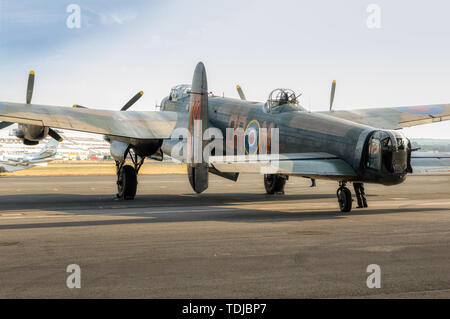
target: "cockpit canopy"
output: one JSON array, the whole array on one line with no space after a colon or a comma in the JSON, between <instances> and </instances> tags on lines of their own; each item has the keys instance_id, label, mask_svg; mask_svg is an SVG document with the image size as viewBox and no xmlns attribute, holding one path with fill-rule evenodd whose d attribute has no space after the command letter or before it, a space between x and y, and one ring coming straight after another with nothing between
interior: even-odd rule
<instances>
[{"instance_id":1,"label":"cockpit canopy","mask_svg":"<svg viewBox=\"0 0 450 319\"><path fill-rule=\"evenodd\" d=\"M169 96L169 100L172 101L177 101L190 95L191 91L191 85L184 84L182 85L178 85L172 88Z\"/></svg>"},{"instance_id":2,"label":"cockpit canopy","mask_svg":"<svg viewBox=\"0 0 450 319\"><path fill-rule=\"evenodd\" d=\"M267 101L264 105L264 108L267 113L276 113L284 111L294 111L305 110L299 105L298 98L301 94L297 96L293 90L287 89L283 89L279 88L271 92Z\"/></svg>"}]
</instances>

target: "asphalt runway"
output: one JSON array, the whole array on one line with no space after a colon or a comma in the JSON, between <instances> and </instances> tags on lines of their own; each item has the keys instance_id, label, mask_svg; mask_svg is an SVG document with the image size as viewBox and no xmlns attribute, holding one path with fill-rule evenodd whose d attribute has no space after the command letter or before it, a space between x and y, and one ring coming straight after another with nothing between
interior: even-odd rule
<instances>
[{"instance_id":1,"label":"asphalt runway","mask_svg":"<svg viewBox=\"0 0 450 319\"><path fill-rule=\"evenodd\" d=\"M184 175L140 176L137 199L132 202L115 201L115 176L53 177L0 177L0 298L296 298L418 298L450 298L450 174L424 176L411 176L405 184L392 187L366 185L370 208L346 214L339 213L336 195L337 183L320 181L317 188L309 188L310 180L292 177L287 186L285 196L265 196L261 176L242 176L237 184L212 176L209 191L199 196L193 194ZM367 266L375 263L381 267L381 289L369 289L366 284ZM68 289L66 266L77 263L81 269L81 289Z\"/></svg>"}]
</instances>

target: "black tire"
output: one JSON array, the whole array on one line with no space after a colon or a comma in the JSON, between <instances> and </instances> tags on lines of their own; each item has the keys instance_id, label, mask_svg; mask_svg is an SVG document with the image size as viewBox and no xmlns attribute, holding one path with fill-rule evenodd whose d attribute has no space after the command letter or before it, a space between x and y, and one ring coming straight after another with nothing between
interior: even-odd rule
<instances>
[{"instance_id":1,"label":"black tire","mask_svg":"<svg viewBox=\"0 0 450 319\"><path fill-rule=\"evenodd\" d=\"M287 179L286 177L278 175L271 174L269 174L264 175L264 184L266 191L266 193L270 195L279 194L279 193L284 194L284 190Z\"/></svg>"},{"instance_id":2,"label":"black tire","mask_svg":"<svg viewBox=\"0 0 450 319\"><path fill-rule=\"evenodd\" d=\"M128 200L134 200L136 194L137 188L137 175L135 170L131 165L126 165L121 168L118 175L118 179L117 183L118 191L117 197L121 199Z\"/></svg>"},{"instance_id":3,"label":"black tire","mask_svg":"<svg viewBox=\"0 0 450 319\"><path fill-rule=\"evenodd\" d=\"M352 209L352 195L350 190L346 187L342 187L338 189L337 194L340 210L343 213L347 213L351 211Z\"/></svg>"}]
</instances>

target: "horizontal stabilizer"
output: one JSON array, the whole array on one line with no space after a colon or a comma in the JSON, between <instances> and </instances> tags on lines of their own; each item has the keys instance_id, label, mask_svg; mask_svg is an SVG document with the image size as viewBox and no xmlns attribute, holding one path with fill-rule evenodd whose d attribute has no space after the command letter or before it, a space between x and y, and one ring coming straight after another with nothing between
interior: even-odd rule
<instances>
[{"instance_id":1,"label":"horizontal stabilizer","mask_svg":"<svg viewBox=\"0 0 450 319\"><path fill-rule=\"evenodd\" d=\"M414 152L411 157L411 165L413 169L413 173L435 172L442 171L446 171L450 170L450 153L428 152Z\"/></svg>"},{"instance_id":2,"label":"horizontal stabilizer","mask_svg":"<svg viewBox=\"0 0 450 319\"><path fill-rule=\"evenodd\" d=\"M258 156L238 156L210 157L209 161L211 166L224 173L251 173L295 175L309 177L322 177L326 178L349 177L355 177L356 173L351 166L344 161L333 155L322 153L293 153L289 154Z\"/></svg>"}]
</instances>

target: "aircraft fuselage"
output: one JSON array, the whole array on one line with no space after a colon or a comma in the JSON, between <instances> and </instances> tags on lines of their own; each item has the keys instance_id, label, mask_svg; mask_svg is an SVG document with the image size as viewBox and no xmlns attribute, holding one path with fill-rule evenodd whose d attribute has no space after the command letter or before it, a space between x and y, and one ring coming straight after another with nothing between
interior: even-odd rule
<instances>
[{"instance_id":1,"label":"aircraft fuselage","mask_svg":"<svg viewBox=\"0 0 450 319\"><path fill-rule=\"evenodd\" d=\"M382 130L319 113L312 113L305 110L288 105L280 107L279 112L267 113L263 103L253 103L234 99L218 97L209 97L208 103L209 109L209 120L210 126L220 129L224 137L224 151L230 133L230 129L237 129L242 128L245 132L252 126L258 128L267 128L269 132L271 128L279 128L279 153L327 153L337 156L349 164L357 172L358 177L353 179L347 178L347 181L358 181L393 185L401 183L405 180L408 166L407 145L400 149L392 150L389 156L381 155L381 160L385 162L376 169L367 166L369 141L376 132L389 132L382 136L387 139L406 140L400 133ZM163 102L162 110L188 113L190 102L189 96L174 102L166 98ZM177 125L178 127L188 127L187 118ZM402 156L391 156L396 152L402 152ZM393 163L393 158L404 163Z\"/></svg>"}]
</instances>

